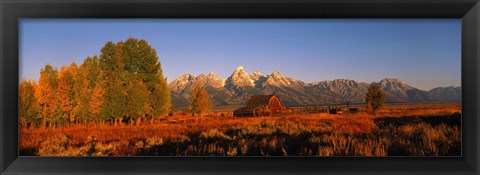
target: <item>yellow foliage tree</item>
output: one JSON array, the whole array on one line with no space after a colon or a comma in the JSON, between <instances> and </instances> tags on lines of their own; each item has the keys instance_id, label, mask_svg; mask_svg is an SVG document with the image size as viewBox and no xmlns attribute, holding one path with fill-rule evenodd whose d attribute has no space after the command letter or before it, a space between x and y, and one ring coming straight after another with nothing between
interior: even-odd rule
<instances>
[{"instance_id":1,"label":"yellow foliage tree","mask_svg":"<svg viewBox=\"0 0 480 175\"><path fill-rule=\"evenodd\" d=\"M60 111L62 118L69 121L70 122L74 122L75 110L74 110L77 105L77 103L75 99L76 92L74 88L75 82L75 78L77 71L78 67L74 61L69 67L63 65L59 72L58 93L60 100Z\"/></svg>"},{"instance_id":2,"label":"yellow foliage tree","mask_svg":"<svg viewBox=\"0 0 480 175\"><path fill-rule=\"evenodd\" d=\"M92 91L91 96L89 103L88 113L90 119L100 119L99 114L101 112L101 108L103 103L103 97L105 90L104 92L103 85L103 80L102 80L98 82L97 83Z\"/></svg>"},{"instance_id":3,"label":"yellow foliage tree","mask_svg":"<svg viewBox=\"0 0 480 175\"><path fill-rule=\"evenodd\" d=\"M39 121L38 116L39 110L37 100L35 96L35 90L37 85L36 85L35 81L31 81L25 80L20 84L19 89L19 120L20 124L24 127L26 127L30 124L31 126L35 126Z\"/></svg>"},{"instance_id":4,"label":"yellow foliage tree","mask_svg":"<svg viewBox=\"0 0 480 175\"><path fill-rule=\"evenodd\" d=\"M129 38L128 40L115 43L108 41L101 50L100 56L88 57L79 66L74 62L69 66L62 66L60 71L48 64L41 70L37 86L27 81L21 88L19 106L23 124L28 123L26 119L33 116L31 101L34 100L38 106L35 115L43 125L54 126L65 122L86 124L90 121L113 121L114 125L122 123L124 117L136 119L138 124L143 118L151 117L153 123L153 117L159 117L169 112L172 106L169 88L156 52L146 41L141 39ZM28 95L33 92L33 96Z\"/></svg>"},{"instance_id":5,"label":"yellow foliage tree","mask_svg":"<svg viewBox=\"0 0 480 175\"><path fill-rule=\"evenodd\" d=\"M211 105L211 101L207 91L198 84L196 84L194 88L190 97L190 102L189 107L191 112L194 117L196 113L200 118L204 114L210 110Z\"/></svg>"},{"instance_id":6,"label":"yellow foliage tree","mask_svg":"<svg viewBox=\"0 0 480 175\"><path fill-rule=\"evenodd\" d=\"M48 122L50 127L55 120L56 115L58 111L58 100L57 96L58 78L58 71L51 66L52 65L47 64L44 68L41 69L40 76L37 87L35 92L35 96L41 109L40 110L40 117L42 120L42 127L46 127Z\"/></svg>"}]
</instances>

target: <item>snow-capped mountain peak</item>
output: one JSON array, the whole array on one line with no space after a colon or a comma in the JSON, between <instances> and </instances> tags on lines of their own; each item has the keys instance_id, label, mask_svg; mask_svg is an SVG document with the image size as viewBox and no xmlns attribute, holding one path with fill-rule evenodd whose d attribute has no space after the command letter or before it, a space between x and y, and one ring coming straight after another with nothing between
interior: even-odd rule
<instances>
[{"instance_id":1,"label":"snow-capped mountain peak","mask_svg":"<svg viewBox=\"0 0 480 175\"><path fill-rule=\"evenodd\" d=\"M378 82L367 83L348 79L341 79L318 81L307 84L301 81L283 75L278 71L264 75L258 71L248 74L243 66L238 66L229 77L222 79L215 72L211 72L206 75L202 73L196 77L191 74L183 74L168 85L172 91L172 96L174 103L185 105L191 92L196 83L209 88L209 92L215 105L245 104L249 96L257 94L270 94L274 93L280 97L285 104L290 105L331 104L336 104L348 102L353 103L364 103L366 94L370 85L375 84L379 86L386 94L386 102L428 102L441 100L442 101L457 101L461 100L461 88L457 87L435 88L428 92L417 89L396 78L387 78L383 79Z\"/></svg>"},{"instance_id":2,"label":"snow-capped mountain peak","mask_svg":"<svg viewBox=\"0 0 480 175\"><path fill-rule=\"evenodd\" d=\"M195 76L191 74L182 74L179 79L180 81L180 83L184 84L189 82L195 79Z\"/></svg>"},{"instance_id":3,"label":"snow-capped mountain peak","mask_svg":"<svg viewBox=\"0 0 480 175\"><path fill-rule=\"evenodd\" d=\"M220 78L219 78L217 74L213 72L210 72L207 77L206 84L208 86L214 87L216 88L220 88L224 86L224 81Z\"/></svg>"},{"instance_id":4,"label":"snow-capped mountain peak","mask_svg":"<svg viewBox=\"0 0 480 175\"><path fill-rule=\"evenodd\" d=\"M237 66L235 70L244 70L244 68L241 64L240 66Z\"/></svg>"},{"instance_id":5,"label":"snow-capped mountain peak","mask_svg":"<svg viewBox=\"0 0 480 175\"><path fill-rule=\"evenodd\" d=\"M378 84L379 85L388 91L402 91L414 89L414 88L405 83L399 79L395 78L384 78L386 79L382 79Z\"/></svg>"},{"instance_id":6,"label":"snow-capped mountain peak","mask_svg":"<svg viewBox=\"0 0 480 175\"><path fill-rule=\"evenodd\" d=\"M236 88L246 86L253 86L254 84L247 72L245 70L243 66L238 66L233 73L232 73L230 77L228 77L225 83L225 86L228 86L228 88Z\"/></svg>"},{"instance_id":7,"label":"snow-capped mountain peak","mask_svg":"<svg viewBox=\"0 0 480 175\"><path fill-rule=\"evenodd\" d=\"M251 80L256 86L260 84L265 81L266 77L258 71L253 72L251 75L250 73L250 78Z\"/></svg>"},{"instance_id":8,"label":"snow-capped mountain peak","mask_svg":"<svg viewBox=\"0 0 480 175\"><path fill-rule=\"evenodd\" d=\"M270 75L274 77L279 77L279 78L284 76L280 73L280 72L276 70L277 71L275 71Z\"/></svg>"},{"instance_id":9,"label":"snow-capped mountain peak","mask_svg":"<svg viewBox=\"0 0 480 175\"><path fill-rule=\"evenodd\" d=\"M171 82L169 85L170 86L172 90L177 91L183 90L185 88L190 84L195 81L195 76L191 74L182 74L181 76Z\"/></svg>"},{"instance_id":10,"label":"snow-capped mountain peak","mask_svg":"<svg viewBox=\"0 0 480 175\"><path fill-rule=\"evenodd\" d=\"M263 76L263 74L258 71L253 72L251 75L256 76Z\"/></svg>"}]
</instances>

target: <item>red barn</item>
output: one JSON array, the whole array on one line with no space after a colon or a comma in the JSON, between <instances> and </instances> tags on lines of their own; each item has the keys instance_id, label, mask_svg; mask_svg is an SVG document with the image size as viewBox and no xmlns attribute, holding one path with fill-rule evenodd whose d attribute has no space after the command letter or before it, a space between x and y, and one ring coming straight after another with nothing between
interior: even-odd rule
<instances>
[{"instance_id":1,"label":"red barn","mask_svg":"<svg viewBox=\"0 0 480 175\"><path fill-rule=\"evenodd\" d=\"M247 103L247 106L236 110L234 112L234 116L238 117L249 116L269 116L285 114L291 114L293 113L293 109L291 109L282 105L281 101L278 96L274 95L253 95L255 96L251 96Z\"/></svg>"}]
</instances>

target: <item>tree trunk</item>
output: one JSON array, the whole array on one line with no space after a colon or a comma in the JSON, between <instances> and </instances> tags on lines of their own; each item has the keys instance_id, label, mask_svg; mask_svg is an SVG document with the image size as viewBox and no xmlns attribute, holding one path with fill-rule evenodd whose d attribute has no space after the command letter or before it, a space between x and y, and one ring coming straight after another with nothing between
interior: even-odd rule
<instances>
[{"instance_id":1,"label":"tree trunk","mask_svg":"<svg viewBox=\"0 0 480 175\"><path fill-rule=\"evenodd\" d=\"M70 119L70 123L72 123L76 120L75 119L73 114L70 114L70 118L68 119Z\"/></svg>"},{"instance_id":2,"label":"tree trunk","mask_svg":"<svg viewBox=\"0 0 480 175\"><path fill-rule=\"evenodd\" d=\"M136 121L136 126L139 126L142 120L142 118L137 118Z\"/></svg>"},{"instance_id":3,"label":"tree trunk","mask_svg":"<svg viewBox=\"0 0 480 175\"><path fill-rule=\"evenodd\" d=\"M43 129L44 128L48 127L46 125L46 120L47 119L43 118L42 125Z\"/></svg>"}]
</instances>

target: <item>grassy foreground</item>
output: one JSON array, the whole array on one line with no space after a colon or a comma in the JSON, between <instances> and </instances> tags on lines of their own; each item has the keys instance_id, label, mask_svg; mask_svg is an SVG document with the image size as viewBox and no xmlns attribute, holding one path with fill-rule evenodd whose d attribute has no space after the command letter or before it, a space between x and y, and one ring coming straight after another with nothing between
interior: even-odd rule
<instances>
[{"instance_id":1,"label":"grassy foreground","mask_svg":"<svg viewBox=\"0 0 480 175\"><path fill-rule=\"evenodd\" d=\"M139 126L133 126L125 125L121 126L99 125L61 127L53 129L31 129L21 128L20 133L20 156L27 156L202 156L461 156L461 104L425 104L421 105L388 105L376 115L369 115L362 113L347 115L309 114L274 117L248 118L236 118L229 116L208 116L200 118L195 118L188 116L172 116L153 123L145 123Z\"/></svg>"}]
</instances>

